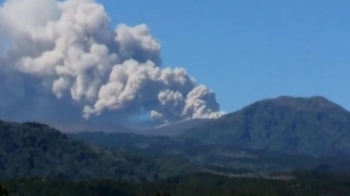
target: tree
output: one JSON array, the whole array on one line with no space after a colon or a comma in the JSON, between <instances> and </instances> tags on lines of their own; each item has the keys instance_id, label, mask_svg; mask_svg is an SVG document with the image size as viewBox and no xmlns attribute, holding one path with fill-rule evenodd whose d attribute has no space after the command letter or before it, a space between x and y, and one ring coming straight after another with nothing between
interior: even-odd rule
<instances>
[{"instance_id":1,"label":"tree","mask_svg":"<svg viewBox=\"0 0 350 196\"><path fill-rule=\"evenodd\" d=\"M4 185L0 184L0 196L9 196L9 193L7 189Z\"/></svg>"}]
</instances>

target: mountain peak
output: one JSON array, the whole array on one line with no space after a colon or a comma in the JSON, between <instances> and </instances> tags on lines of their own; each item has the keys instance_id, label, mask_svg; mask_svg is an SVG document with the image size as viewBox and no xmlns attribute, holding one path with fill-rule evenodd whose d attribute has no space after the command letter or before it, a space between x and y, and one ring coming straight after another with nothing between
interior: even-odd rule
<instances>
[{"instance_id":1,"label":"mountain peak","mask_svg":"<svg viewBox=\"0 0 350 196\"><path fill-rule=\"evenodd\" d=\"M198 128L187 131L185 137L195 138L204 142L226 144L233 144L239 147L246 148L267 150L315 156L338 156L344 153L350 155L350 119L350 112L338 105L321 96L316 96L307 98L297 97L282 96L272 99L267 99L256 102L234 113L229 114L217 120Z\"/></svg>"},{"instance_id":2,"label":"mountain peak","mask_svg":"<svg viewBox=\"0 0 350 196\"><path fill-rule=\"evenodd\" d=\"M282 96L272 99L267 99L259 101L253 104L272 105L279 107L290 107L296 110L312 110L316 111L323 110L345 110L344 108L322 96L304 97L303 97ZM245 108L249 108L251 106L249 106Z\"/></svg>"},{"instance_id":3,"label":"mountain peak","mask_svg":"<svg viewBox=\"0 0 350 196\"><path fill-rule=\"evenodd\" d=\"M301 97L285 96L280 96L274 99L267 99L269 100L286 101L300 101L298 102L305 101L318 102L323 103L321 102L326 103L332 103L331 101L326 98L325 97L316 95L317 96L307 97Z\"/></svg>"}]
</instances>

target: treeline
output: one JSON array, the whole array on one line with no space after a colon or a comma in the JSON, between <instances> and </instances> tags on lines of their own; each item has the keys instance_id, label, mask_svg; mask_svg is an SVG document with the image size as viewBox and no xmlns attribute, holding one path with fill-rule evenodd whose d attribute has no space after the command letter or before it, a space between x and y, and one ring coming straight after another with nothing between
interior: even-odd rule
<instances>
[{"instance_id":1,"label":"treeline","mask_svg":"<svg viewBox=\"0 0 350 196\"><path fill-rule=\"evenodd\" d=\"M154 182L140 183L122 182L110 180L69 181L37 178L12 180L2 181L3 184L9 192L11 196L53 196L57 195L74 196L82 195L87 196L187 196L199 195L202 196L299 196L303 195L312 196L318 196L322 195L329 196L346 196L350 195L350 174L333 174L304 172L292 173L297 177L292 180L277 180L258 178L232 178L205 173L199 173L181 177L176 177Z\"/></svg>"}]
</instances>

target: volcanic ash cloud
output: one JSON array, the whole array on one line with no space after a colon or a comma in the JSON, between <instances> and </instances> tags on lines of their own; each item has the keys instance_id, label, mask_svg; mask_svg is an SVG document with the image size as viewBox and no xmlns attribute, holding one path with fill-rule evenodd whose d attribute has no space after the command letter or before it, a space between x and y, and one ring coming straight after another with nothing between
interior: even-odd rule
<instances>
[{"instance_id":1,"label":"volcanic ash cloud","mask_svg":"<svg viewBox=\"0 0 350 196\"><path fill-rule=\"evenodd\" d=\"M53 93L57 99L70 99L79 105L82 109L84 118L88 118L92 115L98 115L108 110L122 113L135 114L145 110L156 120L168 122L184 119L199 118L217 118L223 114L215 97L215 93L203 85L197 85L195 79L182 68L161 68L161 45L157 39L152 36L148 27L144 24L131 27L124 24L119 24L113 32L110 26L110 19L103 6L92 0L69 0L65 1L45 0L6 0L0 8L0 40L6 40L6 46L2 48L2 55L0 68L4 71L15 73L40 81L29 85L39 85Z\"/></svg>"}]
</instances>

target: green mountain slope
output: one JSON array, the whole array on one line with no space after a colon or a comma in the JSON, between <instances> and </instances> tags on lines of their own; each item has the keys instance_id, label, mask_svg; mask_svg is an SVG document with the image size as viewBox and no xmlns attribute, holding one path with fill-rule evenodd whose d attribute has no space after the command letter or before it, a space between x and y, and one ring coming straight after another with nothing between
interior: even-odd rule
<instances>
[{"instance_id":1,"label":"green mountain slope","mask_svg":"<svg viewBox=\"0 0 350 196\"><path fill-rule=\"evenodd\" d=\"M119 180L142 181L146 181L166 177L195 169L178 158L159 156L148 157L148 158L120 150L107 150L102 148L89 145L73 139L58 131L45 125L34 123L28 123L20 124L0 121L0 178L27 177L34 176L51 177L69 179L104 178L111 178Z\"/></svg>"},{"instance_id":2,"label":"green mountain slope","mask_svg":"<svg viewBox=\"0 0 350 196\"><path fill-rule=\"evenodd\" d=\"M121 133L85 132L78 133L69 135L79 140L103 147L119 149L123 149L141 154L150 156L169 155L181 157L202 167L204 171L228 175L259 176L264 177L271 172L280 171L286 171L300 169L305 170L327 170L348 171L350 168L350 157L328 158L330 157L320 158L316 158L309 155L291 155L287 153L274 152L265 150L241 148L233 145L215 144L208 144L195 140L182 140L177 138L161 136L147 136L135 134Z\"/></svg>"},{"instance_id":3,"label":"green mountain slope","mask_svg":"<svg viewBox=\"0 0 350 196\"><path fill-rule=\"evenodd\" d=\"M350 113L338 105L322 97L303 98L283 97L279 98L259 101L240 110L234 113L229 114L207 124L190 129L180 136L181 139L199 140L199 141L210 144L233 145L243 148L285 152L291 154L295 154L310 155L318 157L327 157L332 156L339 157L345 155L350 155Z\"/></svg>"}]
</instances>

